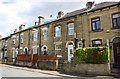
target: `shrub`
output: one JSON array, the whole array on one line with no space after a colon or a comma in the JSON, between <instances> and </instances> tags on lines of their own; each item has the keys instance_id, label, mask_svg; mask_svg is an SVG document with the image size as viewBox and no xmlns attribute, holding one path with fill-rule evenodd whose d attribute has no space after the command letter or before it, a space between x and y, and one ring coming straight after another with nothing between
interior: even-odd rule
<instances>
[{"instance_id":1,"label":"shrub","mask_svg":"<svg viewBox=\"0 0 120 79\"><path fill-rule=\"evenodd\" d=\"M76 63L91 63L96 64L103 63L107 63L110 58L110 54L109 49L108 47L88 47L84 48L77 48L74 52L74 58L73 62Z\"/></svg>"}]
</instances>

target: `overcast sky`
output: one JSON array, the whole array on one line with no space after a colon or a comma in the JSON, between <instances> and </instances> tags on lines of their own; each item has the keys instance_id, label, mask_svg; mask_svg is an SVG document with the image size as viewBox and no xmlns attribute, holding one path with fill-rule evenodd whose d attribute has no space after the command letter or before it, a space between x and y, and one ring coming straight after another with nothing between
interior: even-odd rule
<instances>
[{"instance_id":1,"label":"overcast sky","mask_svg":"<svg viewBox=\"0 0 120 79\"><path fill-rule=\"evenodd\" d=\"M65 13L73 11L85 7L86 3L89 0L0 0L0 35L4 36L2 37L10 35L14 29L18 28L21 24L25 24L28 27L33 26L35 21L38 21L38 16L44 16L46 22L47 21L51 19L56 18L58 10L59 11L63 11ZM111 0L94 0L95 2L95 4L107 1L113 1ZM50 18L50 16L51 15L54 17ZM120 1L118 0L113 0L116 1Z\"/></svg>"}]
</instances>

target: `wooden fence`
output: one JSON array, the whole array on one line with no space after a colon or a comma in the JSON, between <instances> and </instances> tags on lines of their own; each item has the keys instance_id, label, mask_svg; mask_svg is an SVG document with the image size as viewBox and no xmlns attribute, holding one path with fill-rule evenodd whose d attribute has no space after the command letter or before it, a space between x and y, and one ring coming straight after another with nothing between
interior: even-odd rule
<instances>
[{"instance_id":1,"label":"wooden fence","mask_svg":"<svg viewBox=\"0 0 120 79\"><path fill-rule=\"evenodd\" d=\"M58 60L57 56L53 55L47 55L33 54L18 54L16 60L19 61L30 61L34 62L38 60Z\"/></svg>"}]
</instances>

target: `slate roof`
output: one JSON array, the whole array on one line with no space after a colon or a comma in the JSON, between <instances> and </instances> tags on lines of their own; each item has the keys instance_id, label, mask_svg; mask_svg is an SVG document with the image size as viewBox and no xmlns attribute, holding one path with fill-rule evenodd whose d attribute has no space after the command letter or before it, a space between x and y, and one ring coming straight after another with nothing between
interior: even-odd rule
<instances>
[{"instance_id":1,"label":"slate roof","mask_svg":"<svg viewBox=\"0 0 120 79\"><path fill-rule=\"evenodd\" d=\"M61 18L60 19L69 17L81 14L88 12L86 11L90 12L101 9L112 6L117 5L117 4L120 5L120 2L101 2L103 3L95 4L93 8L88 11L88 9L86 8L81 9L68 13Z\"/></svg>"}]
</instances>

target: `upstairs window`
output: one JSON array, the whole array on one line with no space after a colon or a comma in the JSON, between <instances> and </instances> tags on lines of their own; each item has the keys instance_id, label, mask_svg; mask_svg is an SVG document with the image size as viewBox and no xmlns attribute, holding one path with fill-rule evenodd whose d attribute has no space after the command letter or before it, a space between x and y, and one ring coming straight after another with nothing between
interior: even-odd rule
<instances>
[{"instance_id":1,"label":"upstairs window","mask_svg":"<svg viewBox=\"0 0 120 79\"><path fill-rule=\"evenodd\" d=\"M68 35L74 35L74 23L69 23L68 26Z\"/></svg>"},{"instance_id":2,"label":"upstairs window","mask_svg":"<svg viewBox=\"0 0 120 79\"><path fill-rule=\"evenodd\" d=\"M37 41L38 37L38 31L34 31L33 34L33 41Z\"/></svg>"},{"instance_id":3,"label":"upstairs window","mask_svg":"<svg viewBox=\"0 0 120 79\"><path fill-rule=\"evenodd\" d=\"M6 40L5 42L5 46L7 46L8 45L8 41Z\"/></svg>"},{"instance_id":4,"label":"upstairs window","mask_svg":"<svg viewBox=\"0 0 120 79\"><path fill-rule=\"evenodd\" d=\"M12 44L15 44L16 42L16 37L13 37L12 40Z\"/></svg>"},{"instance_id":5,"label":"upstairs window","mask_svg":"<svg viewBox=\"0 0 120 79\"><path fill-rule=\"evenodd\" d=\"M47 35L48 33L47 29L43 29L42 32L43 36L43 40L47 40Z\"/></svg>"},{"instance_id":6,"label":"upstairs window","mask_svg":"<svg viewBox=\"0 0 120 79\"><path fill-rule=\"evenodd\" d=\"M0 41L0 49L2 46L2 41Z\"/></svg>"},{"instance_id":7,"label":"upstairs window","mask_svg":"<svg viewBox=\"0 0 120 79\"><path fill-rule=\"evenodd\" d=\"M95 47L102 46L102 39L95 39L97 40L92 40L92 46Z\"/></svg>"},{"instance_id":8,"label":"upstairs window","mask_svg":"<svg viewBox=\"0 0 120 79\"><path fill-rule=\"evenodd\" d=\"M113 14L112 16L113 28L120 27L120 13L116 13L118 14Z\"/></svg>"},{"instance_id":9,"label":"upstairs window","mask_svg":"<svg viewBox=\"0 0 120 79\"><path fill-rule=\"evenodd\" d=\"M61 26L56 26L55 29L55 37L61 37Z\"/></svg>"},{"instance_id":10,"label":"upstairs window","mask_svg":"<svg viewBox=\"0 0 120 79\"><path fill-rule=\"evenodd\" d=\"M20 42L23 43L24 43L24 35L22 33L20 36Z\"/></svg>"},{"instance_id":11,"label":"upstairs window","mask_svg":"<svg viewBox=\"0 0 120 79\"><path fill-rule=\"evenodd\" d=\"M92 31L100 30L100 18L99 17L97 18L91 19Z\"/></svg>"}]
</instances>

